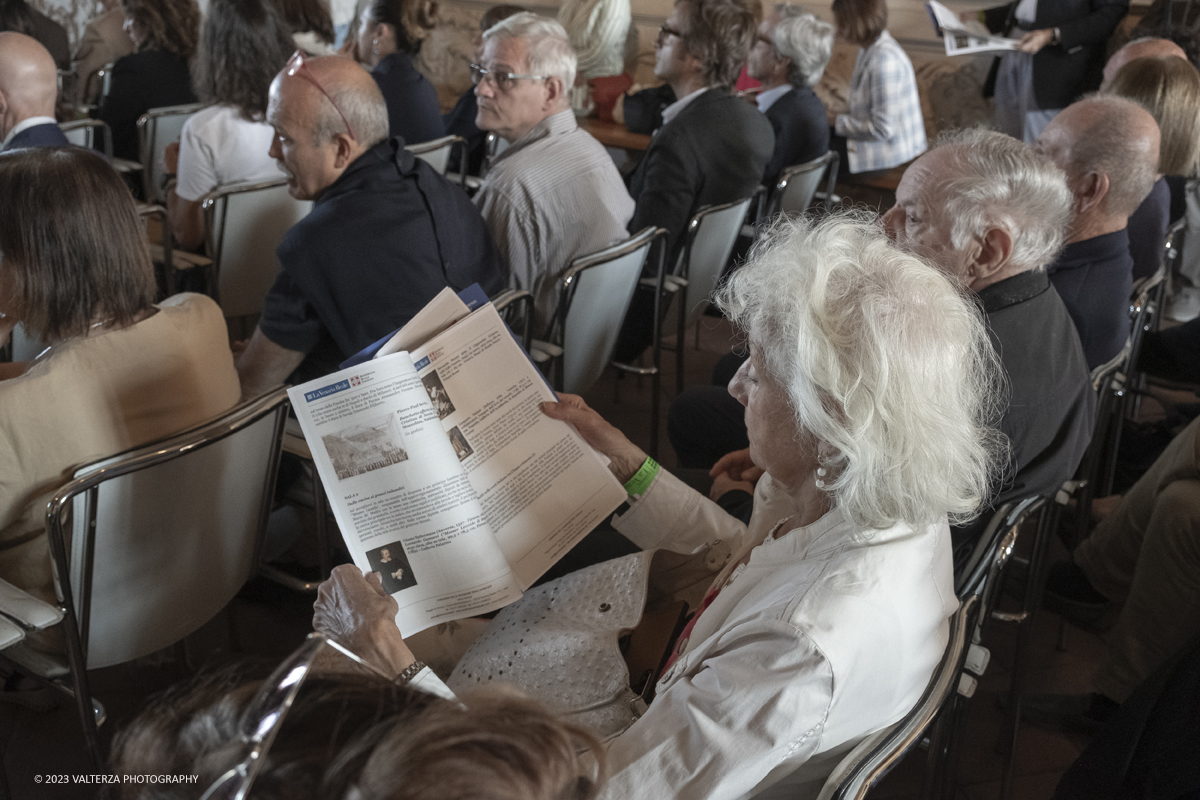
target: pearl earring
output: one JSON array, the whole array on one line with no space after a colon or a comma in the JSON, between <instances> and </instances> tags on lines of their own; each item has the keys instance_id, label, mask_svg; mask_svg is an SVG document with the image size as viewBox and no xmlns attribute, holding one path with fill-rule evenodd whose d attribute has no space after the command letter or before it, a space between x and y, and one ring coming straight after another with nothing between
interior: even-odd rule
<instances>
[{"instance_id":1,"label":"pearl earring","mask_svg":"<svg viewBox=\"0 0 1200 800\"><path fill-rule=\"evenodd\" d=\"M826 484L822 479L828 474L824 467L818 467L815 474L818 476L815 481L815 484L818 489L824 489Z\"/></svg>"},{"instance_id":2,"label":"pearl earring","mask_svg":"<svg viewBox=\"0 0 1200 800\"><path fill-rule=\"evenodd\" d=\"M379 55L378 44L378 39L376 38L372 40L372 55Z\"/></svg>"}]
</instances>

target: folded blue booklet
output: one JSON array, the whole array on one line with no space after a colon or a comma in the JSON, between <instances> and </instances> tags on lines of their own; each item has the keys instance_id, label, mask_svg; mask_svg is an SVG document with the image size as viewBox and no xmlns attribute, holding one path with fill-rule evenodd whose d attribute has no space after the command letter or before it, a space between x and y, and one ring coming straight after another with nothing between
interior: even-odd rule
<instances>
[{"instance_id":1,"label":"folded blue booklet","mask_svg":"<svg viewBox=\"0 0 1200 800\"><path fill-rule=\"evenodd\" d=\"M340 364L338 369L346 369L372 359L381 348L390 341L403 326L379 339ZM470 312L491 301L477 282L458 292L458 297L467 307Z\"/></svg>"}]
</instances>

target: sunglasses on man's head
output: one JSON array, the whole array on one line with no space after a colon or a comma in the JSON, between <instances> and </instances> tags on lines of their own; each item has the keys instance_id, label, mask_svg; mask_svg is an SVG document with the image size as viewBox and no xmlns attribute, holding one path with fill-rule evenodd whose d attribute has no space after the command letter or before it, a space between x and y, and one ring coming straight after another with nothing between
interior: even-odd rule
<instances>
[{"instance_id":1,"label":"sunglasses on man's head","mask_svg":"<svg viewBox=\"0 0 1200 800\"><path fill-rule=\"evenodd\" d=\"M331 95L326 90L317 79L310 68L305 64L305 53L301 50L297 50L289 60L286 66L288 76L299 77L307 81L317 88L329 101L338 113L346 126L348 134L352 140L358 141L347 118Z\"/></svg>"}]
</instances>

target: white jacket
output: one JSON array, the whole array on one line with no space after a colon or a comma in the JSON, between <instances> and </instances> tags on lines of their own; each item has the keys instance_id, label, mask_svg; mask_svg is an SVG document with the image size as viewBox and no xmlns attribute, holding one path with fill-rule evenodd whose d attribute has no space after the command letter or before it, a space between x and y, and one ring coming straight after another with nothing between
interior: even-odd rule
<instances>
[{"instance_id":1,"label":"white jacket","mask_svg":"<svg viewBox=\"0 0 1200 800\"><path fill-rule=\"evenodd\" d=\"M948 639L948 619L959 606L954 595L949 530L945 523L915 531L902 523L886 530L856 530L836 508L809 526L768 538L770 530L792 513L791 501L767 475L759 481L751 525L745 526L668 473L662 471L644 495L613 524L640 547L694 554L717 540L728 542L734 562L751 546L750 560L700 616L680 656L659 681L655 701L628 730L608 742L608 782L602 797L613 800L732 799L747 797L814 797L842 756L865 736L899 720L916 704L942 655Z\"/></svg>"}]
</instances>

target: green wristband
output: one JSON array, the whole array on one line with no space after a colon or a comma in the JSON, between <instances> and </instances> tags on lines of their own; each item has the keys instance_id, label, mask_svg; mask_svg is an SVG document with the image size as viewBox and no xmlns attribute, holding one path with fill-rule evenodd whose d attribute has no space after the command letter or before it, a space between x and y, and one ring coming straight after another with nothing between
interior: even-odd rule
<instances>
[{"instance_id":1,"label":"green wristband","mask_svg":"<svg viewBox=\"0 0 1200 800\"><path fill-rule=\"evenodd\" d=\"M624 487L628 495L632 497L640 496L645 493L661 469L659 464L648 456L634 476L625 483Z\"/></svg>"}]
</instances>

